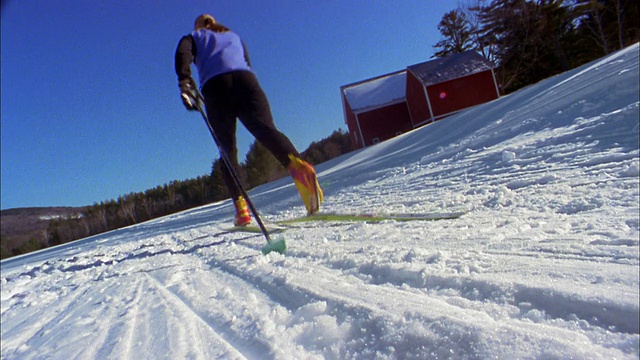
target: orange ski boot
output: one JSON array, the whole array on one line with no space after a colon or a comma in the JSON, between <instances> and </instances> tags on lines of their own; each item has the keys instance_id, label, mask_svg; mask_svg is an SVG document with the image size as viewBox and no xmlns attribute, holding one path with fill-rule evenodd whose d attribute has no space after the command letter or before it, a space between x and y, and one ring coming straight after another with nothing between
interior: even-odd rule
<instances>
[{"instance_id":1,"label":"orange ski boot","mask_svg":"<svg viewBox=\"0 0 640 360\"><path fill-rule=\"evenodd\" d=\"M316 173L312 165L311 165L305 161L290 154L289 157L291 161L288 167L288 171L293 179L297 189L309 214L312 214L318 212L320 205L323 201L323 193L317 179Z\"/></svg>"},{"instance_id":2,"label":"orange ski boot","mask_svg":"<svg viewBox=\"0 0 640 360\"><path fill-rule=\"evenodd\" d=\"M251 217L249 209L245 200L242 195L236 200L234 201L234 205L236 210L236 214L234 222L234 226L244 226L248 225L251 221Z\"/></svg>"}]
</instances>

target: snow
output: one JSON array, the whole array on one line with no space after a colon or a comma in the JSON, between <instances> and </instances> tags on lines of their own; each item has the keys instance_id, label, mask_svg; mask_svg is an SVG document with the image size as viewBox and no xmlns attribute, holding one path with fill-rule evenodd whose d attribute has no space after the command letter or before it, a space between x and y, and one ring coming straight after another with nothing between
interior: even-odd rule
<instances>
[{"instance_id":1,"label":"snow","mask_svg":"<svg viewBox=\"0 0 640 360\"><path fill-rule=\"evenodd\" d=\"M324 208L329 211L428 212L466 211L460 219L428 222L406 222L309 224L283 233L289 248L287 255L259 253L265 239L258 234L224 232L232 224L232 203L224 201L2 262L1 287L2 359L141 359L214 358L287 359L444 359L530 359L637 359L639 355L639 288L640 178L638 49L636 45L608 57L372 147L340 157L317 167L326 197ZM267 222L303 215L304 210L291 182L285 179L255 188L250 195Z\"/></svg>"},{"instance_id":2,"label":"snow","mask_svg":"<svg viewBox=\"0 0 640 360\"><path fill-rule=\"evenodd\" d=\"M410 66L407 68L418 78L419 78L424 86L428 86L475 74L481 72L490 70L494 67L492 63L474 51L468 51L463 53L455 54L449 56Z\"/></svg>"},{"instance_id":3,"label":"snow","mask_svg":"<svg viewBox=\"0 0 640 360\"><path fill-rule=\"evenodd\" d=\"M345 96L352 110L357 113L371 108L375 108L392 104L400 100L404 100L406 96L406 71L402 71L396 73L390 74L377 78L368 80L355 84L345 86L343 89Z\"/></svg>"}]
</instances>

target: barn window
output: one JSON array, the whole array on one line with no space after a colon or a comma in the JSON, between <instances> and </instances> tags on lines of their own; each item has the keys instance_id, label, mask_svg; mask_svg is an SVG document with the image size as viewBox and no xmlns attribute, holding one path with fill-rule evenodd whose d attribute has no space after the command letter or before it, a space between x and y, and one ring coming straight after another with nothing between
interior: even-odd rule
<instances>
[{"instance_id":1,"label":"barn window","mask_svg":"<svg viewBox=\"0 0 640 360\"><path fill-rule=\"evenodd\" d=\"M380 142L380 139L377 137L372 139L373 144L376 144Z\"/></svg>"},{"instance_id":2,"label":"barn window","mask_svg":"<svg viewBox=\"0 0 640 360\"><path fill-rule=\"evenodd\" d=\"M439 94L439 98L443 100L447 97L447 93L444 91L443 91Z\"/></svg>"}]
</instances>

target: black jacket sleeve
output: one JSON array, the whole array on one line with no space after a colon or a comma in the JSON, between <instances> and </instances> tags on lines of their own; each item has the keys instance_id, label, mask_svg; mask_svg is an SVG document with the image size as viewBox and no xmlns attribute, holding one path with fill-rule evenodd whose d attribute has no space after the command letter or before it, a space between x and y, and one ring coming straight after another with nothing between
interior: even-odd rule
<instances>
[{"instance_id":1,"label":"black jacket sleeve","mask_svg":"<svg viewBox=\"0 0 640 360\"><path fill-rule=\"evenodd\" d=\"M175 70L178 77L178 81L185 80L183 79L191 78L191 63L193 62L196 55L196 49L194 40L191 35L186 35L180 39L176 50L175 57Z\"/></svg>"}]
</instances>

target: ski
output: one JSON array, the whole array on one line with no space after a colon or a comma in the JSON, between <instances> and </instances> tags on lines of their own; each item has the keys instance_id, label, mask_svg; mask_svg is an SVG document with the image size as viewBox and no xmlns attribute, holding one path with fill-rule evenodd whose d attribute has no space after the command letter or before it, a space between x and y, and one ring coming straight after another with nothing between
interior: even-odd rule
<instances>
[{"instance_id":1,"label":"ski","mask_svg":"<svg viewBox=\"0 0 640 360\"><path fill-rule=\"evenodd\" d=\"M281 221L277 221L276 224L285 225L294 223L319 221L336 222L348 222L363 221L373 223L385 221L398 221L402 222L411 221L431 221L451 219L456 219L464 215L464 212L419 213L391 213L387 214L381 213L340 212L319 212L313 214Z\"/></svg>"},{"instance_id":2,"label":"ski","mask_svg":"<svg viewBox=\"0 0 640 360\"><path fill-rule=\"evenodd\" d=\"M277 221L265 224L268 232L276 234L284 232L288 229L295 228L300 228L300 223L311 222L326 222L326 226L332 226L328 223L338 224L336 223L357 222L378 223L384 221L396 221L400 222L415 221L432 221L452 219L457 219L466 213L462 212L417 213L391 213L387 214L375 213L349 212L319 212L311 215L307 215L284 220ZM234 226L223 230L226 232L237 232L258 234L262 232L261 228L255 225L247 225L245 226Z\"/></svg>"},{"instance_id":3,"label":"ski","mask_svg":"<svg viewBox=\"0 0 640 360\"><path fill-rule=\"evenodd\" d=\"M223 231L228 232L236 232L253 233L258 234L262 233L262 229L260 227L253 225L248 225L244 226L235 226L227 228ZM267 232L276 234L284 232L287 228L279 227L273 227L267 225Z\"/></svg>"}]
</instances>

